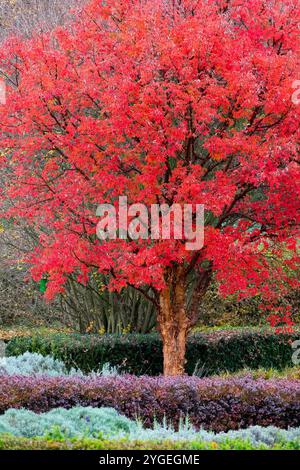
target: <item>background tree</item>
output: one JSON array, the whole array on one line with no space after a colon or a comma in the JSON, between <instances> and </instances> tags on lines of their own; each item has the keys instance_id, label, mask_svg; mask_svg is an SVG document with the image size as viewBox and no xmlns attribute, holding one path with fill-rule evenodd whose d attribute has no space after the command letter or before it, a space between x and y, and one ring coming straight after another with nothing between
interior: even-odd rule
<instances>
[{"instance_id":1,"label":"background tree","mask_svg":"<svg viewBox=\"0 0 300 470\"><path fill-rule=\"evenodd\" d=\"M70 0L66 3L59 0L1 0L0 7L0 27L1 25L0 36L1 39L12 33L25 35L29 38L34 31L49 31L59 24L65 23L72 18L72 14L70 13L70 9L83 4L83 0Z\"/></svg>"},{"instance_id":2,"label":"background tree","mask_svg":"<svg viewBox=\"0 0 300 470\"><path fill-rule=\"evenodd\" d=\"M50 35L40 34L27 41L14 40L7 43L1 51L1 68L10 88L6 107L2 107L0 117L2 131L1 146L7 150L2 162L10 177L3 198L10 197L15 203L5 216L25 220L40 231L39 244L29 258L35 280L47 274L49 281L46 295L50 298L62 292L70 275L75 275L79 282L85 283L92 269L111 276L110 289L120 290L126 286L134 287L156 306L164 350L164 371L166 375L183 374L186 336L197 321L200 303L214 275L223 294L238 293L239 298L260 294L271 303L288 285L296 286L297 280L292 273L298 262L296 239L299 233L299 108L291 102L292 86L299 64L297 47L299 12L295 1L290 0L281 5L266 0L251 0L245 5L238 1L127 1L115 0L104 6L98 1L91 1L69 28L59 28ZM113 240L102 242L96 238L96 206L104 201L117 205L119 195L127 195L129 204L139 202L149 205L156 203L204 203L206 208L205 246L200 250L192 252L185 249L185 240ZM288 309L272 315L272 323L289 322Z\"/></svg>"}]
</instances>

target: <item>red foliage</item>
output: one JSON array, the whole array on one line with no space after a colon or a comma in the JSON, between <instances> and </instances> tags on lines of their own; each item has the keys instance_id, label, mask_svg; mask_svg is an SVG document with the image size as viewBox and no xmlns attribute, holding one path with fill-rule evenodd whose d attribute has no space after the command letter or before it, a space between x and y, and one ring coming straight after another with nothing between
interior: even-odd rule
<instances>
[{"instance_id":1,"label":"red foliage","mask_svg":"<svg viewBox=\"0 0 300 470\"><path fill-rule=\"evenodd\" d=\"M49 298L62 290L67 274L76 272L83 281L91 268L113 274L112 288L120 289L129 283L137 287L148 284L159 290L164 286L163 269L175 263L203 270L203 261L209 260L225 294L239 292L241 296L260 294L272 301L279 289L283 289L290 271L298 261L295 241L299 232L299 123L300 107L292 103L293 84L299 70L298 39L299 9L295 0L287 0L283 3L263 0L238 1L172 0L113 0L102 6L99 0L90 2L71 27L57 29L50 35L39 35L25 41L15 37L0 48L0 68L7 78L8 89L7 104L0 109L1 147L7 150L1 164L11 177L2 198L14 202L6 216L25 219L40 232L39 244L30 258L34 278L39 280L46 272L50 278L47 294ZM200 253L186 251L182 240L115 240L100 242L95 235L97 204L115 201L121 195L128 195L128 203L204 203L207 213L213 215L205 230L205 244ZM282 257L282 250L288 247L290 255ZM297 280L290 278L288 283L294 286Z\"/></svg>"}]
</instances>

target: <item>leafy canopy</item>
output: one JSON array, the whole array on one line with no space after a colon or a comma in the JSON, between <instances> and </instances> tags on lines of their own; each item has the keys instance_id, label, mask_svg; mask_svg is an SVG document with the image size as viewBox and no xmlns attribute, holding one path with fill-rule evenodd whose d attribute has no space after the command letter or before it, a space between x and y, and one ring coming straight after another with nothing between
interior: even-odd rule
<instances>
[{"instance_id":1,"label":"leafy canopy","mask_svg":"<svg viewBox=\"0 0 300 470\"><path fill-rule=\"evenodd\" d=\"M260 294L272 300L283 280L295 286L295 277L289 275L298 260L295 242L299 228L299 109L291 100L299 63L297 52L299 13L296 0L281 2L269 0L229 1L183 0L114 0L107 2L92 0L70 26L57 28L52 34L38 34L28 40L12 39L1 47L0 68L8 86L7 105L0 108L2 167L10 179L2 194L4 202L11 201L6 216L25 220L39 233L39 242L29 258L35 279L49 275L47 294L49 298L62 291L68 273L78 273L79 281L84 281L92 268L112 274L111 287L119 289L128 284L140 287L147 284L160 291L164 285L164 269L172 264L184 265L187 271L212 267L224 293L240 292L240 296ZM186 251L182 240L113 240L102 242L96 238L96 206L105 202L116 204L119 195L128 195L128 203L204 203L206 210L205 246L198 253ZM289 251L287 256L282 256L282 249Z\"/></svg>"}]
</instances>

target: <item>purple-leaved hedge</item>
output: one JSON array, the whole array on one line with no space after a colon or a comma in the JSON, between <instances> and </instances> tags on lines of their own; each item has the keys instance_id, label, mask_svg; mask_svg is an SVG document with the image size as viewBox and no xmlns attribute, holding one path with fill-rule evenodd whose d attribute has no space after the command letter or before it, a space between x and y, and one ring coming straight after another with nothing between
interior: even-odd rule
<instances>
[{"instance_id":1,"label":"purple-leaved hedge","mask_svg":"<svg viewBox=\"0 0 300 470\"><path fill-rule=\"evenodd\" d=\"M110 406L132 419L139 417L146 426L152 425L154 419L160 421L165 417L176 426L181 418L189 416L190 422L197 428L203 427L217 432L257 425L265 426L272 425L283 428L300 426L300 380L277 379L273 380L259 379L255 380L249 377L237 378L210 378L184 377L172 378L143 376L139 377L126 375L117 377L54 377L38 376L32 377L0 376L0 413L10 408L27 408L36 412L43 412L56 407L70 408L76 405L97 407Z\"/></svg>"}]
</instances>

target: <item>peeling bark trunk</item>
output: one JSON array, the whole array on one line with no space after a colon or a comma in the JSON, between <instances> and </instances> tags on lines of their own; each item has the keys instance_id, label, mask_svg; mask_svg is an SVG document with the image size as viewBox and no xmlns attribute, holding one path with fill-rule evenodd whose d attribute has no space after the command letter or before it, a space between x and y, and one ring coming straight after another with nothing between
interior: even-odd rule
<instances>
[{"instance_id":1,"label":"peeling bark trunk","mask_svg":"<svg viewBox=\"0 0 300 470\"><path fill-rule=\"evenodd\" d=\"M212 277L212 268L211 263L206 270L204 270L199 274L196 286L192 296L192 303L188 312L186 306L187 271L185 271L183 266L174 266L167 269L164 274L166 287L159 293L159 308L158 323L163 342L164 376L171 376L182 375L185 373L186 353L186 346L187 336L191 328L197 323L198 317L199 305L208 287Z\"/></svg>"},{"instance_id":2,"label":"peeling bark trunk","mask_svg":"<svg viewBox=\"0 0 300 470\"><path fill-rule=\"evenodd\" d=\"M158 319L163 343L164 371L164 376L175 376L184 374L186 346L186 341L189 328L189 322L185 307L185 281L183 268L178 267L167 270L165 275L166 287L160 294L160 310Z\"/></svg>"}]
</instances>

